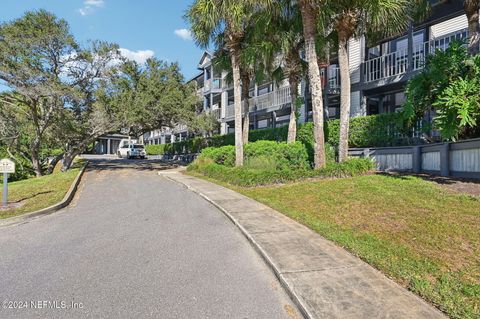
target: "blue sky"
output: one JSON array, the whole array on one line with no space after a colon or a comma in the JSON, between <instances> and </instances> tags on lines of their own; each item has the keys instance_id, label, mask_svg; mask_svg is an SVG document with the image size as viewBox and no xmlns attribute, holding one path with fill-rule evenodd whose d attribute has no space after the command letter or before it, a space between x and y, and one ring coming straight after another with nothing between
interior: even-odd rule
<instances>
[{"instance_id":1,"label":"blue sky","mask_svg":"<svg viewBox=\"0 0 480 319\"><path fill-rule=\"evenodd\" d=\"M191 39L188 30L188 25L183 18L185 11L193 0L36 0L1 0L0 9L0 21L5 22L21 17L25 11L43 8L68 21L72 32L79 43L84 43L90 39L98 39L116 43L120 46L127 57L141 61L152 55L170 62L178 61L187 80L199 72L196 68L202 52Z\"/></svg>"}]
</instances>

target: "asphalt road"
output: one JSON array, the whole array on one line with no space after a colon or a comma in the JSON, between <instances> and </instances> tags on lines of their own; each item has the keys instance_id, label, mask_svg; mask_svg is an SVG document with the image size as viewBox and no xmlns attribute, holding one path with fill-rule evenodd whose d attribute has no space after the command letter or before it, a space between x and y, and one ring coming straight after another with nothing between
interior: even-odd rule
<instances>
[{"instance_id":1,"label":"asphalt road","mask_svg":"<svg viewBox=\"0 0 480 319\"><path fill-rule=\"evenodd\" d=\"M273 274L243 236L227 218L213 206L181 186L157 175L157 170L163 166L152 161L123 160L95 158L91 167L85 174L76 197L69 208L19 225L0 227L0 318L299 318L300 314Z\"/></svg>"}]
</instances>

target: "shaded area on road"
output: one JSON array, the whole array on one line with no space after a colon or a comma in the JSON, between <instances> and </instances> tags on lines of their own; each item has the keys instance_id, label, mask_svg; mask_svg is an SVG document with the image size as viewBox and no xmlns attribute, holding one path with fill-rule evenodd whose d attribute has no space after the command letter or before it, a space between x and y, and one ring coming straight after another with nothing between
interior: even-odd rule
<instances>
[{"instance_id":1,"label":"shaded area on road","mask_svg":"<svg viewBox=\"0 0 480 319\"><path fill-rule=\"evenodd\" d=\"M298 312L275 277L243 236L225 216L210 204L184 188L157 175L157 169L167 168L169 164L156 161L126 160L112 158L90 157L91 165L85 175L77 198L68 209L16 226L0 228L0 296L2 300L59 301L81 303L83 307L79 309L0 309L0 318L85 318L299 318Z\"/></svg>"}]
</instances>

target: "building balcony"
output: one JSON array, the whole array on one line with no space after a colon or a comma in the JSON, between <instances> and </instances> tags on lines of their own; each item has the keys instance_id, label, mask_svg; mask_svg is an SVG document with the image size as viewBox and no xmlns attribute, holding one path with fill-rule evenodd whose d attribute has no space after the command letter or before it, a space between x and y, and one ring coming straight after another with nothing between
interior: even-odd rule
<instances>
[{"instance_id":1,"label":"building balcony","mask_svg":"<svg viewBox=\"0 0 480 319\"><path fill-rule=\"evenodd\" d=\"M213 109L212 108L211 113L214 117L215 119L219 120L221 117L221 109L219 108L215 108L217 109Z\"/></svg>"},{"instance_id":2,"label":"building balcony","mask_svg":"<svg viewBox=\"0 0 480 319\"><path fill-rule=\"evenodd\" d=\"M323 89L327 90L329 94L338 94L338 93L340 89L340 70L338 66L336 65L331 65L327 68L322 68L321 71L321 76Z\"/></svg>"},{"instance_id":3,"label":"building balcony","mask_svg":"<svg viewBox=\"0 0 480 319\"><path fill-rule=\"evenodd\" d=\"M217 93L222 91L222 79L220 78L213 78L206 80L204 83L203 92L204 94L209 93Z\"/></svg>"},{"instance_id":4,"label":"building balcony","mask_svg":"<svg viewBox=\"0 0 480 319\"><path fill-rule=\"evenodd\" d=\"M421 44L415 45L413 48L413 54L410 60L407 48L400 50L367 60L363 64L364 83L368 83L383 80L404 75L408 72L423 69L428 54L433 54L438 50L445 51L449 46L451 42L457 39L460 40L466 40L468 37L468 33L466 29L464 29L443 37L436 38Z\"/></svg>"},{"instance_id":5,"label":"building balcony","mask_svg":"<svg viewBox=\"0 0 480 319\"><path fill-rule=\"evenodd\" d=\"M285 106L292 103L291 99L290 88L289 86L285 86L277 89L273 91L259 96L253 97L249 99L249 104L250 112L255 112L265 110L275 110ZM226 107L226 118L233 118L235 114L234 105L235 104L231 104ZM244 111L244 105L242 102L242 114Z\"/></svg>"}]
</instances>

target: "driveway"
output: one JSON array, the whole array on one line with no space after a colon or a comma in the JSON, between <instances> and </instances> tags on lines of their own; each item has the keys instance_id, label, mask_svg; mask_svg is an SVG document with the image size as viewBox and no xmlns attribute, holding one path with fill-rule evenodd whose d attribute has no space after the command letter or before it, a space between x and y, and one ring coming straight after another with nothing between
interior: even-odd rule
<instances>
[{"instance_id":1,"label":"driveway","mask_svg":"<svg viewBox=\"0 0 480 319\"><path fill-rule=\"evenodd\" d=\"M31 220L24 224L0 227L0 318L300 318L300 314L270 270L232 223L216 208L185 188L158 175L158 169L166 168L164 164L149 160L120 160L113 157L91 157L92 164L84 176L77 195L69 207L54 214Z\"/></svg>"}]
</instances>

